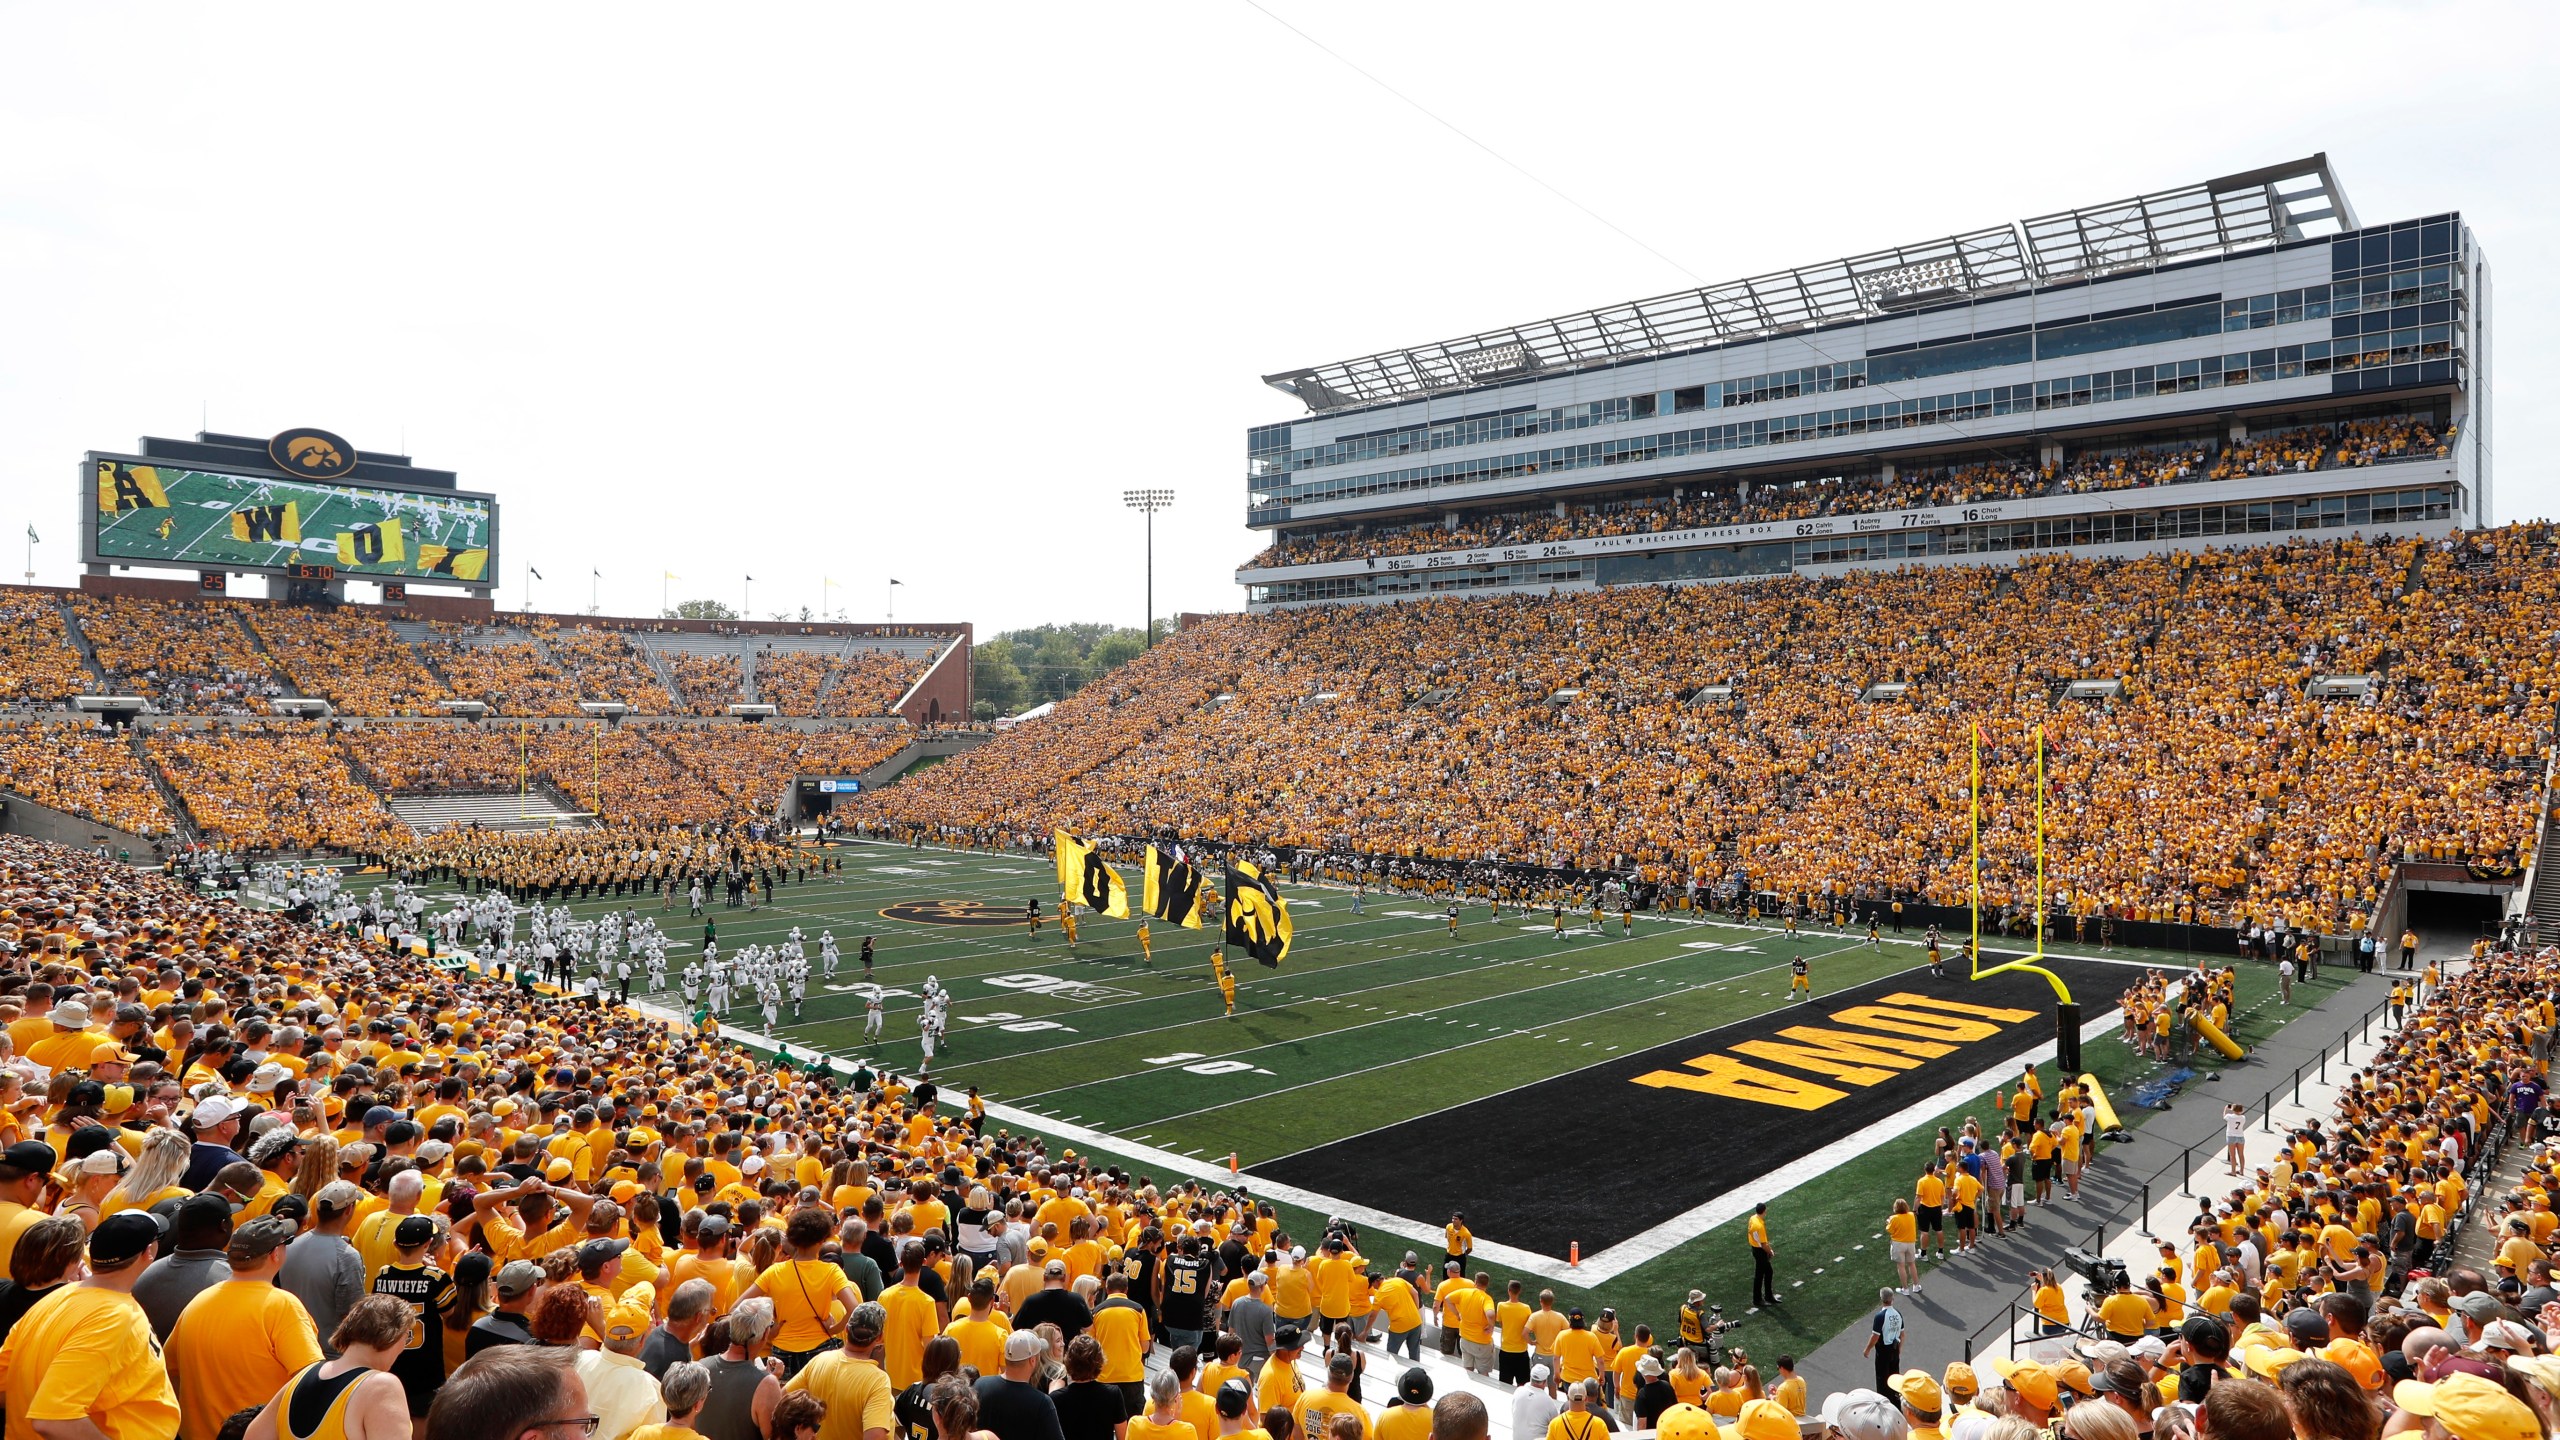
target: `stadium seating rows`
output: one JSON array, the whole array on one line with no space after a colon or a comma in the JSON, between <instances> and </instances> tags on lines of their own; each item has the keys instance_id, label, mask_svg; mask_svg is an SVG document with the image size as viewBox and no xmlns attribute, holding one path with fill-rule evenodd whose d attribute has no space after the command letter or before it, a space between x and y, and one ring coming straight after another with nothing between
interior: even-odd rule
<instances>
[{"instance_id":1,"label":"stadium seating rows","mask_svg":"<svg viewBox=\"0 0 2560 1440\"><path fill-rule=\"evenodd\" d=\"M273 670L241 624L242 605L219 603L174 603L135 599L107 600L82 594L70 598L71 609L108 679L109 688L119 693L148 695L161 710L172 713L263 713L265 700L282 692Z\"/></svg>"},{"instance_id":2,"label":"stadium seating rows","mask_svg":"<svg viewBox=\"0 0 2560 1440\"><path fill-rule=\"evenodd\" d=\"M2050 779L2048 884L2080 913L2217 923L2285 917L2343 931L2365 914L2396 857L2518 861L2531 847L2539 755L2560 681L2560 575L2548 526L2492 531L2438 548L2341 540L2106 562L2039 556L2013 571L1952 569L1298 611L1205 624L987 747L861 801L872 822L986 841L1061 825L1105 835L1177 834L1215 841L1636 871L1649 881L1805 895L1894 892L1954 904L1967 872L1972 727L1984 731L1984 848L1989 898L2008 902L2033 883L2035 729L2043 728ZM2305 699L2314 675L2371 672L2387 680L2372 707ZM2127 694L2105 705L2060 698L2065 683L2121 677ZM1739 705L1692 705L1701 685L1738 683ZM1901 701L1862 703L1866 686L1894 679L1915 687Z\"/></svg>"},{"instance_id":3,"label":"stadium seating rows","mask_svg":"<svg viewBox=\"0 0 2560 1440\"><path fill-rule=\"evenodd\" d=\"M0 724L0 785L42 805L92 819L147 839L173 834L174 823L141 758L125 738L86 724L27 722Z\"/></svg>"},{"instance_id":4,"label":"stadium seating rows","mask_svg":"<svg viewBox=\"0 0 2560 1440\"><path fill-rule=\"evenodd\" d=\"M2085 493L2373 463L2445 453L2453 438L2416 416L2356 420L2343 426L2298 428L2234 443L2217 457L2196 445L2120 447L2084 452L2057 469L1996 462L1906 470L1856 479L1829 477L1675 498L1668 489L1657 495L1601 503L1509 511L1468 516L1454 529L1432 520L1295 537L1271 545L1244 563L1247 569L1788 520L2056 494Z\"/></svg>"}]
</instances>

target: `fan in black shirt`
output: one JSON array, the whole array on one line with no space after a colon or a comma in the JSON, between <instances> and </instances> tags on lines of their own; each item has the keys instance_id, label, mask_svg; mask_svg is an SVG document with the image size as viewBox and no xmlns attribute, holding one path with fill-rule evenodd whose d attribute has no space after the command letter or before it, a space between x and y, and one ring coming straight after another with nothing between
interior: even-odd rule
<instances>
[{"instance_id":1,"label":"fan in black shirt","mask_svg":"<svg viewBox=\"0 0 2560 1440\"><path fill-rule=\"evenodd\" d=\"M1071 1343L1092 1326L1092 1312L1083 1300L1066 1287L1066 1268L1063 1261L1050 1260L1044 1269L1044 1288L1025 1299L1013 1317L1014 1329L1025 1332L1043 1323L1056 1324L1062 1336Z\"/></svg>"}]
</instances>

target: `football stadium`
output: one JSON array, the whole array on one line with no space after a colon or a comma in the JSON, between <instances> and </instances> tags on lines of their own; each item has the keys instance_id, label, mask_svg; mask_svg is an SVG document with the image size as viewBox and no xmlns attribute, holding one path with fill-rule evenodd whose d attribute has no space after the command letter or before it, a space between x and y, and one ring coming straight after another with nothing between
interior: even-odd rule
<instances>
[{"instance_id":1,"label":"football stadium","mask_svg":"<svg viewBox=\"0 0 2560 1440\"><path fill-rule=\"evenodd\" d=\"M2559 975L2560 527L2498 503L2489 258L2460 211L2360 215L2326 153L2091 204L2053 177L2050 212L1574 313L1493 328L1259 376L1231 592L1158 624L1150 490L1146 624L1078 676L981 615L535 605L546 482L347 428L67 439L44 504L80 514L75 574L0 589L0 1380L8 1436L686 1440L1912 1440L2543 1440L2560 1432L2560 1115L2546 1098ZM921 575L941 538L873 534ZM670 524L767 523L709 502Z\"/></svg>"}]
</instances>

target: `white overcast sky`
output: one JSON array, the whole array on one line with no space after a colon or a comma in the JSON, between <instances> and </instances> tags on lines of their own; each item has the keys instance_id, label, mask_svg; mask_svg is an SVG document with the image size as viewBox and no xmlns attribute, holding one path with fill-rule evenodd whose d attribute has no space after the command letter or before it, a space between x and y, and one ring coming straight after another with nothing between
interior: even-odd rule
<instances>
[{"instance_id":1,"label":"white overcast sky","mask_svg":"<svg viewBox=\"0 0 2560 1440\"><path fill-rule=\"evenodd\" d=\"M1010 625L1141 616L1141 532L1123 488L1176 490L1157 531L1157 610L1235 608L1234 565L1258 547L1243 525L1243 429L1301 413L1259 375L2112 199L2326 150L2365 222L2460 209L2495 266L2498 519L2555 514L2555 191L2560 7L2545 5L1760 5L1265 0L1273 10L1679 263L1666 265L1237 0L1089 5L44 5L8 0L0 24L0 517L36 526L41 582L75 577L79 453L199 428L259 435L306 423L446 469L503 500L504 605L519 605L529 559L540 609L582 609L596 568L608 613L653 613L668 569L677 595L736 599L752 572L757 612L820 601L875 619L894 575L901 617Z\"/></svg>"}]
</instances>

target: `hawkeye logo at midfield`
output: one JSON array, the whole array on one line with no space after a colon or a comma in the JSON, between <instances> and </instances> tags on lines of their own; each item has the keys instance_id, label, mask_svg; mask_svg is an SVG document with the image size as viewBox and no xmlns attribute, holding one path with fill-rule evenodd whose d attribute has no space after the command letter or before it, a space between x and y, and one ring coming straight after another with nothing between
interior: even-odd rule
<instances>
[{"instance_id":1,"label":"hawkeye logo at midfield","mask_svg":"<svg viewBox=\"0 0 2560 1440\"><path fill-rule=\"evenodd\" d=\"M1847 1097L1849 1091L1786 1072L1801 1071L1846 1085L1869 1088L1969 1044L1992 1038L2007 1027L2037 1018L2037 1011L1965 1004L1909 992L1893 992L1823 1017L1834 1027L1791 1023L1772 1036L1730 1043L1731 1054L1711 1053L1682 1062L1685 1069L1652 1071L1632 1077L1633 1083L1654 1088L1673 1088L1799 1110L1816 1110ZM1787 1068L1772 1070L1751 1060Z\"/></svg>"}]
</instances>

